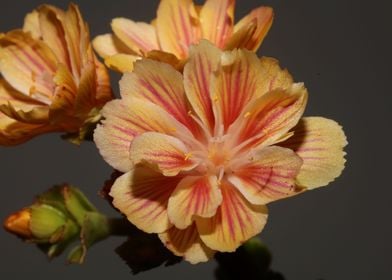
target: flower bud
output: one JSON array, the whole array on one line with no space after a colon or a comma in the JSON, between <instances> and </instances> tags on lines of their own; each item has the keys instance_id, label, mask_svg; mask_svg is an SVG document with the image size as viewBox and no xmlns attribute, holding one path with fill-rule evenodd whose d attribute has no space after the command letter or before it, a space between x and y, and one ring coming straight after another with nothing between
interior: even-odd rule
<instances>
[{"instance_id":1,"label":"flower bud","mask_svg":"<svg viewBox=\"0 0 392 280\"><path fill-rule=\"evenodd\" d=\"M31 212L29 208L25 208L9 216L4 223L4 226L7 231L16 235L21 238L26 239L32 238L32 233L30 229Z\"/></svg>"},{"instance_id":2,"label":"flower bud","mask_svg":"<svg viewBox=\"0 0 392 280\"><path fill-rule=\"evenodd\" d=\"M61 254L73 240L80 239L80 244L73 248L67 260L72 263L83 263L88 248L96 242L105 238L109 235L109 228L108 219L103 215L99 213L96 209L79 190L71 186L64 185L62 186L57 186L37 197L36 201L32 205L21 210L11 215L5 220L4 225L6 230L25 240L36 244L51 258Z\"/></svg>"}]
</instances>

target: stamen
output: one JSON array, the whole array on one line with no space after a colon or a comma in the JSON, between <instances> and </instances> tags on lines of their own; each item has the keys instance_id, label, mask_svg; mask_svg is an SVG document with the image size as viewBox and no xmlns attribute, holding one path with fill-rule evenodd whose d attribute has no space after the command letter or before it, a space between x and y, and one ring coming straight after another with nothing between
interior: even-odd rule
<instances>
[{"instance_id":1,"label":"stamen","mask_svg":"<svg viewBox=\"0 0 392 280\"><path fill-rule=\"evenodd\" d=\"M188 154L187 152L184 156L184 160L186 161L190 159L193 155L190 151Z\"/></svg>"},{"instance_id":2,"label":"stamen","mask_svg":"<svg viewBox=\"0 0 392 280\"><path fill-rule=\"evenodd\" d=\"M244 118L248 118L251 114L250 112L246 112L244 115Z\"/></svg>"}]
</instances>

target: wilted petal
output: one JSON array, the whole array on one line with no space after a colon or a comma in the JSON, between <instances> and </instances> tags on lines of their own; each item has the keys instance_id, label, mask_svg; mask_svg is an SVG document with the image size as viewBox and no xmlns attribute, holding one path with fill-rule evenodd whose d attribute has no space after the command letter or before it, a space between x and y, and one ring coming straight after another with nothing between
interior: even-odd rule
<instances>
[{"instance_id":1,"label":"wilted petal","mask_svg":"<svg viewBox=\"0 0 392 280\"><path fill-rule=\"evenodd\" d=\"M247 40L240 41L238 40L236 41L240 44L235 47L240 48L245 48L250 50L255 51L259 48L263 40L267 34L272 24L274 15L273 13L273 9L269 7L260 7L255 9L250 13L240 20L234 27L234 36L238 36L237 33L244 33L244 30L249 30L247 26L256 24L256 27L253 32L252 36L245 37Z\"/></svg>"},{"instance_id":2,"label":"wilted petal","mask_svg":"<svg viewBox=\"0 0 392 280\"><path fill-rule=\"evenodd\" d=\"M172 53L181 59L186 58L188 51L190 45L199 41L201 33L198 15L192 0L161 0L157 13L157 18L156 23L159 42L162 50Z\"/></svg>"},{"instance_id":3,"label":"wilted petal","mask_svg":"<svg viewBox=\"0 0 392 280\"><path fill-rule=\"evenodd\" d=\"M135 136L145 132L152 131L159 132L175 136L184 135L192 135L183 126L165 111L156 105L136 98L132 99L116 100L110 102L105 105L101 113L105 119L96 129L94 135L94 140L102 155L109 164L115 168L123 172L129 171L132 165L129 156L129 149L131 142Z\"/></svg>"},{"instance_id":4,"label":"wilted petal","mask_svg":"<svg viewBox=\"0 0 392 280\"><path fill-rule=\"evenodd\" d=\"M227 182L223 181L221 187L223 200L221 206L219 207L215 216L211 218L196 218L196 223L198 231L203 242L211 249L223 252L233 252L243 243L252 237L260 233L267 221L267 208L263 205L252 205L244 198L234 186Z\"/></svg>"},{"instance_id":5,"label":"wilted petal","mask_svg":"<svg viewBox=\"0 0 392 280\"><path fill-rule=\"evenodd\" d=\"M129 19L123 18L117 18L112 21L112 29L115 34L126 46L132 50L137 54L142 55L150 51L150 50L159 49L155 27L152 25L141 22L135 22Z\"/></svg>"},{"instance_id":6,"label":"wilted petal","mask_svg":"<svg viewBox=\"0 0 392 280\"><path fill-rule=\"evenodd\" d=\"M51 126L40 124L33 124L21 122L16 120L12 119L0 112L0 145L5 146L11 146L20 144L27 141L36 136L40 134L49 132L56 131L56 128Z\"/></svg>"},{"instance_id":7,"label":"wilted petal","mask_svg":"<svg viewBox=\"0 0 392 280\"><path fill-rule=\"evenodd\" d=\"M159 173L147 168L137 167L117 179L111 189L110 194L113 198L113 205L124 214L125 214L129 221L143 231L150 233L160 233L169 229L171 225L167 215L167 202L173 190L181 179L181 177L166 177Z\"/></svg>"},{"instance_id":8,"label":"wilted petal","mask_svg":"<svg viewBox=\"0 0 392 280\"><path fill-rule=\"evenodd\" d=\"M0 37L0 70L4 78L16 89L24 94L35 98L45 103L49 103L50 98L53 94L54 85L51 78L56 68L57 61L52 52L47 46L40 41L32 38L29 34L17 30L9 32L5 35Z\"/></svg>"},{"instance_id":9,"label":"wilted petal","mask_svg":"<svg viewBox=\"0 0 392 280\"><path fill-rule=\"evenodd\" d=\"M206 40L202 40L199 45L193 46L190 49L189 59L184 68L184 85L187 97L197 115L211 132L215 123L211 100L210 86L211 76L213 72L217 69L221 53L219 49L207 41Z\"/></svg>"},{"instance_id":10,"label":"wilted petal","mask_svg":"<svg viewBox=\"0 0 392 280\"><path fill-rule=\"evenodd\" d=\"M258 86L261 78L260 73L261 69L259 60L255 54L246 50L235 50L224 52L221 57L220 67L216 72L214 80L212 82L212 96L216 112L216 125L223 124L226 130L237 118L249 101L258 96Z\"/></svg>"},{"instance_id":11,"label":"wilted petal","mask_svg":"<svg viewBox=\"0 0 392 280\"><path fill-rule=\"evenodd\" d=\"M219 188L219 184L216 176L205 176L201 177L197 176L187 176L179 183L169 200L168 207L168 212L169 218L176 228L184 229L191 225L195 216L204 217L211 217L215 214L218 207L222 201L222 196Z\"/></svg>"},{"instance_id":12,"label":"wilted petal","mask_svg":"<svg viewBox=\"0 0 392 280\"><path fill-rule=\"evenodd\" d=\"M182 75L171 66L163 63L146 59L136 63L133 71L124 75L120 82L120 88L122 96L123 97L129 96L139 98L153 103L164 109L179 121L190 128L192 127L192 121L188 114L189 109L187 103L183 86L183 80Z\"/></svg>"},{"instance_id":13,"label":"wilted petal","mask_svg":"<svg viewBox=\"0 0 392 280\"><path fill-rule=\"evenodd\" d=\"M320 117L307 117L302 119L294 129L294 136L279 145L293 149L304 161L297 179L297 184L302 187L312 189L326 185L339 176L344 168L345 161L344 157L346 153L342 150L347 144L346 137L341 126L332 120Z\"/></svg>"},{"instance_id":14,"label":"wilted petal","mask_svg":"<svg viewBox=\"0 0 392 280\"><path fill-rule=\"evenodd\" d=\"M235 0L207 0L201 9L200 14L200 20L202 31L202 37L208 40L218 47L223 48L226 42L232 34L233 30L234 12Z\"/></svg>"},{"instance_id":15,"label":"wilted petal","mask_svg":"<svg viewBox=\"0 0 392 280\"><path fill-rule=\"evenodd\" d=\"M159 234L159 237L166 247L176 255L184 257L184 259L193 264L201 262L206 262L213 256L215 252L206 246L200 238L195 223L184 230L182 230L172 227L166 232Z\"/></svg>"},{"instance_id":16,"label":"wilted petal","mask_svg":"<svg viewBox=\"0 0 392 280\"><path fill-rule=\"evenodd\" d=\"M243 112L229 130L229 134L233 135L231 140L235 143L242 143L242 148L258 145L268 146L274 144L281 138L293 127L297 124L302 115L306 105L307 99L307 91L302 84L295 84L286 90L280 89L269 92L247 105Z\"/></svg>"},{"instance_id":17,"label":"wilted petal","mask_svg":"<svg viewBox=\"0 0 392 280\"><path fill-rule=\"evenodd\" d=\"M296 193L295 183L295 179L302 165L302 161L300 157L295 154L292 150L274 146L270 146L254 152L248 156L252 157L240 165L236 167L234 172L228 176L228 180L243 194L248 201L254 204L263 204L290 196Z\"/></svg>"},{"instance_id":18,"label":"wilted petal","mask_svg":"<svg viewBox=\"0 0 392 280\"><path fill-rule=\"evenodd\" d=\"M181 171L187 171L192 169L199 163L189 156L189 150L183 142L177 138L160 133L152 132L146 132L134 139L130 147L130 158L133 164L145 163L150 164L152 168L156 168L166 176L175 176Z\"/></svg>"}]
</instances>

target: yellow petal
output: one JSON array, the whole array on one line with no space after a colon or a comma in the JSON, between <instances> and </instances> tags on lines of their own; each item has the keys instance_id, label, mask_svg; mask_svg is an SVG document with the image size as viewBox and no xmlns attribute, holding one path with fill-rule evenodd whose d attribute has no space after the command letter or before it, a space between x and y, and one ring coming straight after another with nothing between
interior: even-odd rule
<instances>
[{"instance_id":1,"label":"yellow petal","mask_svg":"<svg viewBox=\"0 0 392 280\"><path fill-rule=\"evenodd\" d=\"M302 165L302 161L300 157L295 154L292 150L274 146L263 148L248 155L249 159L235 168L235 173L229 175L228 180L244 195L247 200L253 204L265 204L286 197L291 196L297 192L295 186L295 179Z\"/></svg>"},{"instance_id":2,"label":"yellow petal","mask_svg":"<svg viewBox=\"0 0 392 280\"><path fill-rule=\"evenodd\" d=\"M159 237L166 247L176 255L179 256L184 257L185 260L193 264L195 264L208 261L213 256L215 252L206 246L205 245L200 238L195 225L194 224L183 230L172 227L167 231L159 234Z\"/></svg>"},{"instance_id":3,"label":"yellow petal","mask_svg":"<svg viewBox=\"0 0 392 280\"><path fill-rule=\"evenodd\" d=\"M157 105L135 98L131 100L128 99L116 100L109 102L105 105L101 113L105 119L96 129L94 135L95 142L99 149L101 154L110 165L123 172L129 171L132 166L129 156L129 149L131 142L135 136L145 132L152 131L159 132L174 136L183 139L185 135L191 135L189 131L165 111Z\"/></svg>"},{"instance_id":4,"label":"yellow petal","mask_svg":"<svg viewBox=\"0 0 392 280\"><path fill-rule=\"evenodd\" d=\"M29 34L16 30L6 34L0 38L0 71L5 80L12 85L12 87L26 95L30 96L45 103L49 103L54 90L54 85L51 79L56 67L57 62L51 50L44 44L41 41L33 39Z\"/></svg>"},{"instance_id":5,"label":"yellow petal","mask_svg":"<svg viewBox=\"0 0 392 280\"><path fill-rule=\"evenodd\" d=\"M232 35L226 42L223 48L221 49L228 50L232 50L238 48L239 48L246 42L251 41L254 34L257 28L257 25L255 21L250 22L250 23L243 26L234 33Z\"/></svg>"},{"instance_id":6,"label":"yellow petal","mask_svg":"<svg viewBox=\"0 0 392 280\"><path fill-rule=\"evenodd\" d=\"M260 145L264 147L278 142L292 128L297 124L303 113L307 102L307 91L303 84L294 84L286 90L278 89L272 91L249 103L234 124L230 127L229 132L232 136L230 140L238 144L242 144L243 148L247 148Z\"/></svg>"},{"instance_id":7,"label":"yellow petal","mask_svg":"<svg viewBox=\"0 0 392 280\"><path fill-rule=\"evenodd\" d=\"M164 51L172 53L181 59L186 58L188 54L188 49L190 45L198 42L201 34L199 18L192 0L161 0L157 13L157 19L156 23L159 42L162 49Z\"/></svg>"},{"instance_id":8,"label":"yellow petal","mask_svg":"<svg viewBox=\"0 0 392 280\"><path fill-rule=\"evenodd\" d=\"M110 194L113 198L113 205L127 217L130 222L140 229L148 233L159 233L164 232L169 229L171 225L167 215L167 202L172 192L182 177L166 177L149 169L138 167L133 170L126 173L117 179L111 189Z\"/></svg>"},{"instance_id":9,"label":"yellow petal","mask_svg":"<svg viewBox=\"0 0 392 280\"><path fill-rule=\"evenodd\" d=\"M212 82L212 97L214 102L216 113L216 125L223 124L225 129L226 129L235 121L249 101L258 96L258 86L261 78L260 73L260 61L254 53L246 50L234 50L232 51L227 51L223 53L218 71L216 71L214 80Z\"/></svg>"},{"instance_id":10,"label":"yellow petal","mask_svg":"<svg viewBox=\"0 0 392 280\"><path fill-rule=\"evenodd\" d=\"M27 33L30 33L31 36L36 39L40 38L42 35L39 23L39 13L35 10L26 15L24 21L23 31Z\"/></svg>"},{"instance_id":11,"label":"yellow petal","mask_svg":"<svg viewBox=\"0 0 392 280\"><path fill-rule=\"evenodd\" d=\"M212 106L210 89L211 75L217 69L221 52L218 48L213 45L206 40L202 40L199 45L193 46L190 49L189 59L184 68L184 85L187 97L194 110L197 115L210 131L214 128L215 122Z\"/></svg>"},{"instance_id":12,"label":"yellow petal","mask_svg":"<svg viewBox=\"0 0 392 280\"><path fill-rule=\"evenodd\" d=\"M276 59L268 57L263 57L260 59L261 65L261 70L259 74L262 80L260 83L260 88L261 86L260 92L263 94L276 89L286 89L290 87L294 82L292 77L287 69L283 69L279 66L279 62Z\"/></svg>"},{"instance_id":13,"label":"yellow petal","mask_svg":"<svg viewBox=\"0 0 392 280\"><path fill-rule=\"evenodd\" d=\"M93 46L95 50L98 54L101 57L105 59L106 58L120 53L131 54L132 52L129 48L125 46L125 44L120 41L117 37L111 34L103 34L105 35L100 35L94 38L93 42Z\"/></svg>"},{"instance_id":14,"label":"yellow petal","mask_svg":"<svg viewBox=\"0 0 392 280\"><path fill-rule=\"evenodd\" d=\"M120 90L123 98L129 96L142 99L153 103L159 106L165 110L180 122L188 127L192 129L193 123L188 113L189 109L187 103L183 86L183 80L182 75L171 66L164 63L146 59L136 62L135 67L133 71L124 75L120 82Z\"/></svg>"},{"instance_id":15,"label":"yellow petal","mask_svg":"<svg viewBox=\"0 0 392 280\"><path fill-rule=\"evenodd\" d=\"M193 158L188 156L189 150L183 142L177 138L160 133L152 132L146 132L134 139L130 147L130 158L134 165L141 163L148 163L151 167L156 168L166 176L175 176L182 171L188 171L197 166L198 162L193 160Z\"/></svg>"},{"instance_id":16,"label":"yellow petal","mask_svg":"<svg viewBox=\"0 0 392 280\"><path fill-rule=\"evenodd\" d=\"M184 60L180 60L174 55L170 53L162 51L163 50L152 50L145 55L145 57L153 60L162 62L168 64L169 64L179 71L183 71L182 70L184 66Z\"/></svg>"},{"instance_id":17,"label":"yellow petal","mask_svg":"<svg viewBox=\"0 0 392 280\"><path fill-rule=\"evenodd\" d=\"M267 221L267 208L263 205L256 206L249 203L239 192L234 186L227 182L223 181L221 187L223 199L221 206L219 207L215 216L211 218L196 218L196 223L198 231L203 242L211 249L223 252L233 252L243 243L252 237L260 233Z\"/></svg>"},{"instance_id":18,"label":"yellow petal","mask_svg":"<svg viewBox=\"0 0 392 280\"><path fill-rule=\"evenodd\" d=\"M255 51L259 48L263 40L267 34L272 24L274 15L272 8L268 7L259 7L252 11L238 22L234 27L234 35L235 37L237 32L243 32L243 30L247 25L256 24L256 28L252 36L247 40L241 41L243 42L237 41L241 44L235 47L242 48L246 48L250 50Z\"/></svg>"},{"instance_id":19,"label":"yellow petal","mask_svg":"<svg viewBox=\"0 0 392 280\"><path fill-rule=\"evenodd\" d=\"M208 40L218 47L223 48L226 42L230 37L232 35L233 29L234 12L235 0L207 0L203 6L200 12L200 19L202 31L202 37Z\"/></svg>"},{"instance_id":20,"label":"yellow petal","mask_svg":"<svg viewBox=\"0 0 392 280\"><path fill-rule=\"evenodd\" d=\"M176 228L180 229L184 229L193 224L194 216L205 217L212 217L215 213L222 201L222 197L216 176L206 176L202 177L194 176L187 176L179 183L169 200L168 207L168 212L169 218Z\"/></svg>"},{"instance_id":21,"label":"yellow petal","mask_svg":"<svg viewBox=\"0 0 392 280\"><path fill-rule=\"evenodd\" d=\"M125 54L120 53L105 58L105 65L109 68L113 70L117 71L121 73L131 72L134 67L134 63L138 60L142 58L140 57L135 55Z\"/></svg>"},{"instance_id":22,"label":"yellow petal","mask_svg":"<svg viewBox=\"0 0 392 280\"><path fill-rule=\"evenodd\" d=\"M294 136L279 145L293 149L304 161L297 179L297 184L302 187L312 189L326 185L339 176L344 168L345 161L343 148L347 145L346 137L341 126L332 120L320 117L307 117L302 119L294 129Z\"/></svg>"},{"instance_id":23,"label":"yellow petal","mask_svg":"<svg viewBox=\"0 0 392 280\"><path fill-rule=\"evenodd\" d=\"M123 18L115 18L112 22L112 28L114 33L129 49L133 50L136 54L141 55L145 54L151 50L159 49L159 47L155 28L154 26L146 23L140 22L135 22L129 19Z\"/></svg>"}]
</instances>

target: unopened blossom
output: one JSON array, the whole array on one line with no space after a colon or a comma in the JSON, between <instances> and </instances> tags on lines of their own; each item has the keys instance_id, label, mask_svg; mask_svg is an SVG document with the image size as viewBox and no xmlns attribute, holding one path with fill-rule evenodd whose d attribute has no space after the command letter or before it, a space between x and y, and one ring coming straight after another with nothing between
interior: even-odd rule
<instances>
[{"instance_id":1,"label":"unopened blossom","mask_svg":"<svg viewBox=\"0 0 392 280\"><path fill-rule=\"evenodd\" d=\"M232 252L244 242L261 232L267 221L267 203L326 185L340 175L344 167L344 150L346 139L341 127L335 121L320 117L302 117L309 94L302 83L294 83L289 73L279 67L276 60L264 57L260 59L252 52L245 50L222 51L205 40L198 45L190 48L190 56L182 74L169 65L147 59L136 62L134 71L124 75L120 83L121 99L109 102L103 109L104 122L95 130L95 141L104 159L116 169L126 173L115 181L110 193L113 198L113 205L126 215L129 221L145 232L158 234L163 243L175 254L183 257L190 262L195 263L208 260L216 251Z\"/></svg>"},{"instance_id":2,"label":"unopened blossom","mask_svg":"<svg viewBox=\"0 0 392 280\"><path fill-rule=\"evenodd\" d=\"M88 27L83 19L77 6L71 4L67 12L50 5L41 6L26 16L23 29L14 30L0 35L0 145L15 145L26 141L37 135L48 132L64 132L77 135L85 133L84 129L92 122L96 120L98 111L108 101L112 99L108 73L104 66L95 57L90 40Z\"/></svg>"},{"instance_id":3,"label":"unopened blossom","mask_svg":"<svg viewBox=\"0 0 392 280\"><path fill-rule=\"evenodd\" d=\"M189 54L190 45L198 43L202 39L206 39L222 49L245 48L254 51L258 49L271 26L273 19L273 10L269 7L260 7L255 9L236 23L234 19L235 0L206 0L202 6L195 5L192 0L161 0L157 12L156 18L150 23L138 22L125 18L114 18L111 25L114 34L107 34L99 36L94 40L94 47L100 56L104 58L107 65L113 69L123 72L132 70L134 62L140 58L145 57L169 63L181 70Z\"/></svg>"}]
</instances>

